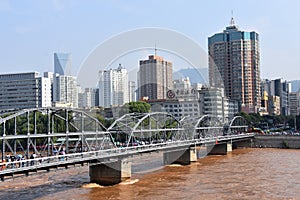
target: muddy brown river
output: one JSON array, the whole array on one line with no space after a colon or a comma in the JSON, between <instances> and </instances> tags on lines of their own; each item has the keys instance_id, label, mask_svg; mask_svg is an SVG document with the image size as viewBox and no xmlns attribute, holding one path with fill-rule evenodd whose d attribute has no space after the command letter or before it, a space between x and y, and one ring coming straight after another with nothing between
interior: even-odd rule
<instances>
[{"instance_id":1,"label":"muddy brown river","mask_svg":"<svg viewBox=\"0 0 300 200\"><path fill-rule=\"evenodd\" d=\"M89 183L88 166L71 168L67 170L54 170L49 173L41 173L27 177L23 176L18 178L10 179L0 183L0 199L42 199L46 200L63 199L81 199L85 200L94 199L300 199L300 150L278 149L238 149L227 155L223 156L207 156L188 166L173 165L167 166L161 166L161 159L151 159L150 156L142 156L137 163L134 163L132 179L114 186L105 187ZM153 156L159 158L159 154Z\"/></svg>"}]
</instances>

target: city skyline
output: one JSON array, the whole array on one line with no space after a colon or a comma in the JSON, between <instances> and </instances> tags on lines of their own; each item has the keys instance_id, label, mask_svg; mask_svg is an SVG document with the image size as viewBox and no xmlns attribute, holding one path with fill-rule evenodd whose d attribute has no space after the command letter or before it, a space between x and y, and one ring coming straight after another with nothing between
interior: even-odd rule
<instances>
[{"instance_id":1,"label":"city skyline","mask_svg":"<svg viewBox=\"0 0 300 200\"><path fill-rule=\"evenodd\" d=\"M300 141L300 75L296 72L300 61L299 14L300 0L243 0L213 0L209 1L155 0L148 1L130 0L90 0L0 0L1 43L0 76L0 199L207 199L298 199L300 195L298 184L300 179L299 157Z\"/></svg>"},{"instance_id":2,"label":"city skyline","mask_svg":"<svg viewBox=\"0 0 300 200\"><path fill-rule=\"evenodd\" d=\"M295 26L300 15L292 16L288 13L297 13L295 9L299 3L293 0L289 3L268 1L260 2L247 1L240 7L238 1L224 2L192 2L188 4L177 1L171 3L167 1L159 4L157 13L152 13L153 8L158 4L151 2L145 7L143 2L131 1L124 3L119 1L107 2L94 2L87 5L80 1L27 1L26 3L14 1L0 1L0 15L2 19L6 19L3 24L5 28L1 40L3 47L0 51L3 57L0 62L1 73L8 73L32 71L52 71L53 65L52 56L54 52L69 52L73 55L72 62L74 75L78 72L79 67L91 50L113 35L129 30L145 27L157 27L171 29L187 35L199 44L205 51L207 46L206 38L229 24L232 9L236 23L245 31L257 31L261 37L261 77L270 79L281 78L288 80L296 80L300 78L293 71L299 62L297 55L300 41L292 37L298 31ZM179 13L179 9L189 11L184 15L173 15ZM216 16L207 20L206 16L213 12ZM167 13L159 11L168 5ZM285 26L290 28L277 28ZM112 24L120 24L113 27ZM137 60L134 65L138 66ZM281 70L284 66L285 70Z\"/></svg>"}]
</instances>

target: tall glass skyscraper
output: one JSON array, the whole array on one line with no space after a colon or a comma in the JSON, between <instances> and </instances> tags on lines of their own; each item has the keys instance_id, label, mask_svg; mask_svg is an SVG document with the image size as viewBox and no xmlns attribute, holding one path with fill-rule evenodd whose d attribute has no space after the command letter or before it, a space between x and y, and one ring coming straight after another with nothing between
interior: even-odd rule
<instances>
[{"instance_id":1,"label":"tall glass skyscraper","mask_svg":"<svg viewBox=\"0 0 300 200\"><path fill-rule=\"evenodd\" d=\"M77 78L71 75L71 54L67 53L54 53L54 67L53 88L53 102L57 105L61 106L62 105L66 105L72 107L78 107L78 101L77 82Z\"/></svg>"},{"instance_id":2,"label":"tall glass skyscraper","mask_svg":"<svg viewBox=\"0 0 300 200\"><path fill-rule=\"evenodd\" d=\"M254 113L258 112L261 106L260 87L260 62L259 39L259 35L255 32L248 32L239 30L238 26L235 25L233 17L229 26L221 33L217 33L208 38L209 64L209 78L211 86L224 87L226 96L231 99L239 101L241 111L249 113Z\"/></svg>"},{"instance_id":3,"label":"tall glass skyscraper","mask_svg":"<svg viewBox=\"0 0 300 200\"><path fill-rule=\"evenodd\" d=\"M54 74L64 75L68 76L71 76L71 54L67 53L54 53Z\"/></svg>"}]
</instances>

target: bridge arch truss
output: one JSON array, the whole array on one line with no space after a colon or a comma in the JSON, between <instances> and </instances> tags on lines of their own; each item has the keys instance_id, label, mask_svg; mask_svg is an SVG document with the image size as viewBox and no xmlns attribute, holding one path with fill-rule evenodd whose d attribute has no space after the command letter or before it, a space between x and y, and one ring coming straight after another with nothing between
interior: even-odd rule
<instances>
[{"instance_id":1,"label":"bridge arch truss","mask_svg":"<svg viewBox=\"0 0 300 200\"><path fill-rule=\"evenodd\" d=\"M229 123L228 127L226 128L229 130L226 130L227 134L235 134L244 133L248 132L249 126L248 122L241 116L235 116Z\"/></svg>"},{"instance_id":2,"label":"bridge arch truss","mask_svg":"<svg viewBox=\"0 0 300 200\"><path fill-rule=\"evenodd\" d=\"M22 155L26 158L33 154L37 154L39 156L49 156L58 154L62 152L66 154L97 150L111 148L115 148L111 135L103 125L103 124L91 115L83 111L69 108L35 108L31 109L25 109L20 111L1 114L0 123L0 132L1 156L3 161L7 155L15 156Z\"/></svg>"},{"instance_id":3,"label":"bridge arch truss","mask_svg":"<svg viewBox=\"0 0 300 200\"><path fill-rule=\"evenodd\" d=\"M152 144L170 141L184 140L187 139L187 135L185 133L180 121L172 115L162 112L155 112L151 113L134 113L126 114L120 118L115 121L107 130L110 131L116 142L117 146L121 146L125 147L138 145L141 144Z\"/></svg>"},{"instance_id":4,"label":"bridge arch truss","mask_svg":"<svg viewBox=\"0 0 300 200\"><path fill-rule=\"evenodd\" d=\"M196 117L187 117L181 120L185 129L188 134L190 139L198 139L208 137L212 137L219 136L223 135L223 125L221 121L216 117L207 115L202 115L204 116Z\"/></svg>"}]
</instances>

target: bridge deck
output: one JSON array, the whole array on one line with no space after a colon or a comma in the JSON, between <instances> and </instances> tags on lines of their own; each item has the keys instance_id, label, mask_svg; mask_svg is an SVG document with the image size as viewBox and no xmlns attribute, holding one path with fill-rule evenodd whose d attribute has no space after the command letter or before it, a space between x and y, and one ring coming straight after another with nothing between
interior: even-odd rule
<instances>
[{"instance_id":1,"label":"bridge deck","mask_svg":"<svg viewBox=\"0 0 300 200\"><path fill-rule=\"evenodd\" d=\"M248 139L254 137L254 134L241 134L235 135L213 137L209 137L191 140L182 140L178 141L166 142L156 144L144 145L128 147L117 148L95 151L84 152L80 153L74 153L63 155L54 156L39 158L23 160L11 162L2 163L0 174L1 181L2 179L3 181L5 176L13 176L16 174L27 174L30 172L36 172L40 170L50 170L51 168L64 167L68 168L68 165L71 165L89 163L103 163L123 158L155 151L165 151L175 149L186 149L192 146L208 145L210 144L214 145L218 140L218 144L226 143L229 141L236 141Z\"/></svg>"}]
</instances>

